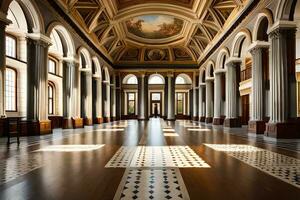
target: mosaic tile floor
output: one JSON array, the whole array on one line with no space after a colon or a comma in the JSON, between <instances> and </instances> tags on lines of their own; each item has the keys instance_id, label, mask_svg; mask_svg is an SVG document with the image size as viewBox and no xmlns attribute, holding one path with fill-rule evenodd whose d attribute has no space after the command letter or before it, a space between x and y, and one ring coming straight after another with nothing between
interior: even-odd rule
<instances>
[{"instance_id":1,"label":"mosaic tile floor","mask_svg":"<svg viewBox=\"0 0 300 200\"><path fill-rule=\"evenodd\" d=\"M166 167L191 168L191 167L196 168L206 168L211 167L207 163L198 156L190 147L186 146L149 146L127 147L122 146L107 164L105 168L116 168L120 167L121 168L130 167L134 168L149 167L159 167L157 168Z\"/></svg>"},{"instance_id":2,"label":"mosaic tile floor","mask_svg":"<svg viewBox=\"0 0 300 200\"><path fill-rule=\"evenodd\" d=\"M1 160L0 163L0 184L6 183L10 181L28 173L43 166L43 160L41 153L33 153L29 155L21 155L15 156L5 160Z\"/></svg>"},{"instance_id":3,"label":"mosaic tile floor","mask_svg":"<svg viewBox=\"0 0 300 200\"><path fill-rule=\"evenodd\" d=\"M283 181L300 188L300 160L295 158L276 153L263 149L248 145L213 144L205 144L206 146L211 148L217 151L221 151L245 163L262 171Z\"/></svg>"},{"instance_id":4,"label":"mosaic tile floor","mask_svg":"<svg viewBox=\"0 0 300 200\"><path fill-rule=\"evenodd\" d=\"M126 200L139 199L146 200L157 199L161 200L166 199L183 200L189 200L189 196L186 188L182 179L179 169L173 169L167 168L169 169L127 169L118 188L117 192L113 200Z\"/></svg>"}]
</instances>

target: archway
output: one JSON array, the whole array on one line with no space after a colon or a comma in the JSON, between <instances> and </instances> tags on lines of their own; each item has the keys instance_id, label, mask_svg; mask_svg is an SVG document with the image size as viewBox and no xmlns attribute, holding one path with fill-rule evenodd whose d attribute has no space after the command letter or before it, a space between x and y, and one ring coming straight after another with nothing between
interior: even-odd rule
<instances>
[{"instance_id":1,"label":"archway","mask_svg":"<svg viewBox=\"0 0 300 200\"><path fill-rule=\"evenodd\" d=\"M148 107L149 111L149 116L152 117L156 114L156 109L157 111L157 115L160 117L166 118L167 114L167 105L166 103L167 93L165 85L165 78L160 74L152 74L149 76L148 83L148 91L149 103Z\"/></svg>"},{"instance_id":2,"label":"archway","mask_svg":"<svg viewBox=\"0 0 300 200\"><path fill-rule=\"evenodd\" d=\"M192 80L189 75L185 73L181 73L176 76L175 83L175 115L176 119L191 119L189 111L190 109L190 99L189 92L192 88Z\"/></svg>"}]
</instances>

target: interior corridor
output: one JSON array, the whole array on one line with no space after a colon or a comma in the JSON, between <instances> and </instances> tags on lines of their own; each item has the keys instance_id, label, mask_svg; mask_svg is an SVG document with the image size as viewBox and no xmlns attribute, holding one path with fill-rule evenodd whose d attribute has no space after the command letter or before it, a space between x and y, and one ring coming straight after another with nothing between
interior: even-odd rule
<instances>
[{"instance_id":1,"label":"interior corridor","mask_svg":"<svg viewBox=\"0 0 300 200\"><path fill-rule=\"evenodd\" d=\"M300 141L295 139L291 142L266 140L261 136L242 134L243 129L232 129L228 132L222 128L212 127L199 122L193 122L185 120L168 122L158 118L152 118L148 121L125 120L86 127L84 129L68 130L55 129L53 135L28 137L22 137L19 149L14 142L8 150L4 139L0 139L0 199L15 199L19 197L23 199L108 199L207 199L300 199L300 159L299 155Z\"/></svg>"}]
</instances>

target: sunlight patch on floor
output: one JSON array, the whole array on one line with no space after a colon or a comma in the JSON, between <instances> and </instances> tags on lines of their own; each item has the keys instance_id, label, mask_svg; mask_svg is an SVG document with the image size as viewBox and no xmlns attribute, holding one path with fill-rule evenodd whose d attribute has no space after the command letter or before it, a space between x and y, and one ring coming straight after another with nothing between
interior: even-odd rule
<instances>
[{"instance_id":1,"label":"sunlight patch on floor","mask_svg":"<svg viewBox=\"0 0 300 200\"><path fill-rule=\"evenodd\" d=\"M36 151L37 152L76 152L89 151L93 151L101 148L105 145L103 144L101 145L52 145L44 147Z\"/></svg>"}]
</instances>

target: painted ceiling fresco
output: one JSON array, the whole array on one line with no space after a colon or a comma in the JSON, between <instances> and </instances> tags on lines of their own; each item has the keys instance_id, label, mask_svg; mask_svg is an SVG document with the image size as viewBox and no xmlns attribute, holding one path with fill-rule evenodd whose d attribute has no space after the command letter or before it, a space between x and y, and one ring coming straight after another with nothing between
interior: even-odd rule
<instances>
[{"instance_id":1,"label":"painted ceiling fresco","mask_svg":"<svg viewBox=\"0 0 300 200\"><path fill-rule=\"evenodd\" d=\"M143 66L148 63L190 65L197 66L208 53L210 48L217 44L224 32L232 26L236 17L241 15L251 1L247 0L55 0L61 4L65 11L76 24L89 38L101 52L113 65L120 66L138 65Z\"/></svg>"},{"instance_id":2,"label":"painted ceiling fresco","mask_svg":"<svg viewBox=\"0 0 300 200\"><path fill-rule=\"evenodd\" d=\"M149 39L159 39L168 38L179 34L181 31L183 27L184 23L184 21L175 17L167 15L144 15L140 16L134 17L126 21L126 25L128 32L129 32L139 37Z\"/></svg>"}]
</instances>

